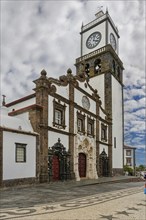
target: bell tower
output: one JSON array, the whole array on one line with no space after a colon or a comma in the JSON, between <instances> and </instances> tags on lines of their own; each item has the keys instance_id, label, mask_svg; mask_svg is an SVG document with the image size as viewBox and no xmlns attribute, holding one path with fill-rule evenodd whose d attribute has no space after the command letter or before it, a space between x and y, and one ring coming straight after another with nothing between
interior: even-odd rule
<instances>
[{"instance_id":1,"label":"bell tower","mask_svg":"<svg viewBox=\"0 0 146 220\"><path fill-rule=\"evenodd\" d=\"M119 35L118 30L111 18L107 10L106 9L106 13L100 11L95 15L96 19L85 25L82 25L80 35L81 33L81 57L76 59L76 67L77 75L84 71L89 78L90 84L97 90L102 102L102 106L110 115L112 119L112 132L109 137L111 140L111 146L108 151L108 154L110 161L113 173L123 173L123 131L124 133L123 116L123 64L119 57Z\"/></svg>"},{"instance_id":2,"label":"bell tower","mask_svg":"<svg viewBox=\"0 0 146 220\"><path fill-rule=\"evenodd\" d=\"M99 11L99 12L95 14L96 18L96 19L85 25L83 26L82 24L80 35L81 33L81 56L83 56L93 51L103 47L107 45L107 44L111 44L116 53L118 54L119 47L118 43L119 39L118 29L117 28L114 24L109 14L108 15L108 11L106 11L105 15L103 11Z\"/></svg>"}]
</instances>

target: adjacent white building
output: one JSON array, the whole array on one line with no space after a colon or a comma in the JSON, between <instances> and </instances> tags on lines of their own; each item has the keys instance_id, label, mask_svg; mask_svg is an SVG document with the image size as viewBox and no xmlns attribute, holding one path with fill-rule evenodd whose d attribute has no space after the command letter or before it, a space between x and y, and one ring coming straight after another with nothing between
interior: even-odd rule
<instances>
[{"instance_id":1,"label":"adjacent white building","mask_svg":"<svg viewBox=\"0 0 146 220\"><path fill-rule=\"evenodd\" d=\"M132 168L134 172L135 175L136 162L135 153L136 147L135 147L124 145L124 165L125 165Z\"/></svg>"},{"instance_id":2,"label":"adjacent white building","mask_svg":"<svg viewBox=\"0 0 146 220\"><path fill-rule=\"evenodd\" d=\"M1 170L0 181L0 185L11 185L16 183L25 182L33 182L37 180L37 172L36 167L37 155L37 138L38 134L34 132L29 120L25 120L19 116L20 117L13 117L8 115L8 110L6 107L2 106L0 109L0 114L1 118L0 123L0 149L1 153L0 166Z\"/></svg>"}]
</instances>

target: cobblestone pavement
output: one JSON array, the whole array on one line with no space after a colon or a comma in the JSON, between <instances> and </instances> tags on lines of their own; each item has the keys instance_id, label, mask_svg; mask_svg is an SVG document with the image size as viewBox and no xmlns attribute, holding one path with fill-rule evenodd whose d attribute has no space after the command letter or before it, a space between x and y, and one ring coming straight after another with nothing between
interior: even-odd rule
<instances>
[{"instance_id":1,"label":"cobblestone pavement","mask_svg":"<svg viewBox=\"0 0 146 220\"><path fill-rule=\"evenodd\" d=\"M144 193L144 182L135 182L133 183L123 183L105 184L81 186L77 186L62 184L56 184L51 186L51 187L46 184L40 186L34 187L18 188L1 191L0 208L0 220L10 219L31 220L79 220L77 219L86 220L110 219L137 220L146 220L146 196Z\"/></svg>"}]
</instances>

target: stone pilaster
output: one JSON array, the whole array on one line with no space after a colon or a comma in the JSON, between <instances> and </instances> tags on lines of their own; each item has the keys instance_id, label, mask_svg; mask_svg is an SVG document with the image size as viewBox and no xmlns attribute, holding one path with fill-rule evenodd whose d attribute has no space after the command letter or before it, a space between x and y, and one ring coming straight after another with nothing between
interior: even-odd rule
<instances>
[{"instance_id":1,"label":"stone pilaster","mask_svg":"<svg viewBox=\"0 0 146 220\"><path fill-rule=\"evenodd\" d=\"M69 83L69 151L71 156L70 157L70 164L71 178L73 179L75 178L74 169L74 87L72 83Z\"/></svg>"},{"instance_id":2,"label":"stone pilaster","mask_svg":"<svg viewBox=\"0 0 146 220\"><path fill-rule=\"evenodd\" d=\"M112 124L109 124L108 127L108 150L109 164L109 175L112 176L113 175L112 168Z\"/></svg>"},{"instance_id":3,"label":"stone pilaster","mask_svg":"<svg viewBox=\"0 0 146 220\"><path fill-rule=\"evenodd\" d=\"M48 81L46 75L47 74L45 70L44 69L41 73L41 77L33 82L36 84L36 88L34 89L36 93L36 104L42 106L42 110L39 112L36 111L36 121L34 124L34 126L36 130L40 135L40 154L39 152L40 165L39 170L40 168L40 182L47 182L48 180L48 94L49 86Z\"/></svg>"},{"instance_id":4,"label":"stone pilaster","mask_svg":"<svg viewBox=\"0 0 146 220\"><path fill-rule=\"evenodd\" d=\"M99 130L99 121L96 117L96 165L97 175L99 175L99 134L100 136L99 132L100 128ZM100 100L96 101L96 115L99 115L99 101Z\"/></svg>"}]
</instances>

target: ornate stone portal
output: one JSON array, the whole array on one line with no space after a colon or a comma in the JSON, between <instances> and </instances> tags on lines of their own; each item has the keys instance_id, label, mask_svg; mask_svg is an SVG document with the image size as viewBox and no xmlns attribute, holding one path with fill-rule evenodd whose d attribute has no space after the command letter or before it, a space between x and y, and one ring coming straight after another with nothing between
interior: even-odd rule
<instances>
[{"instance_id":1,"label":"ornate stone portal","mask_svg":"<svg viewBox=\"0 0 146 220\"><path fill-rule=\"evenodd\" d=\"M96 145L95 140L84 136L81 136L77 134L75 138L75 149L74 154L75 152L74 159L74 167L75 177L77 181L80 181L81 177L79 173L80 163L79 158L79 154L84 154L86 159L85 166L87 166L82 169L86 170L86 173L85 178L88 179L98 179L98 177L96 167Z\"/></svg>"}]
</instances>

